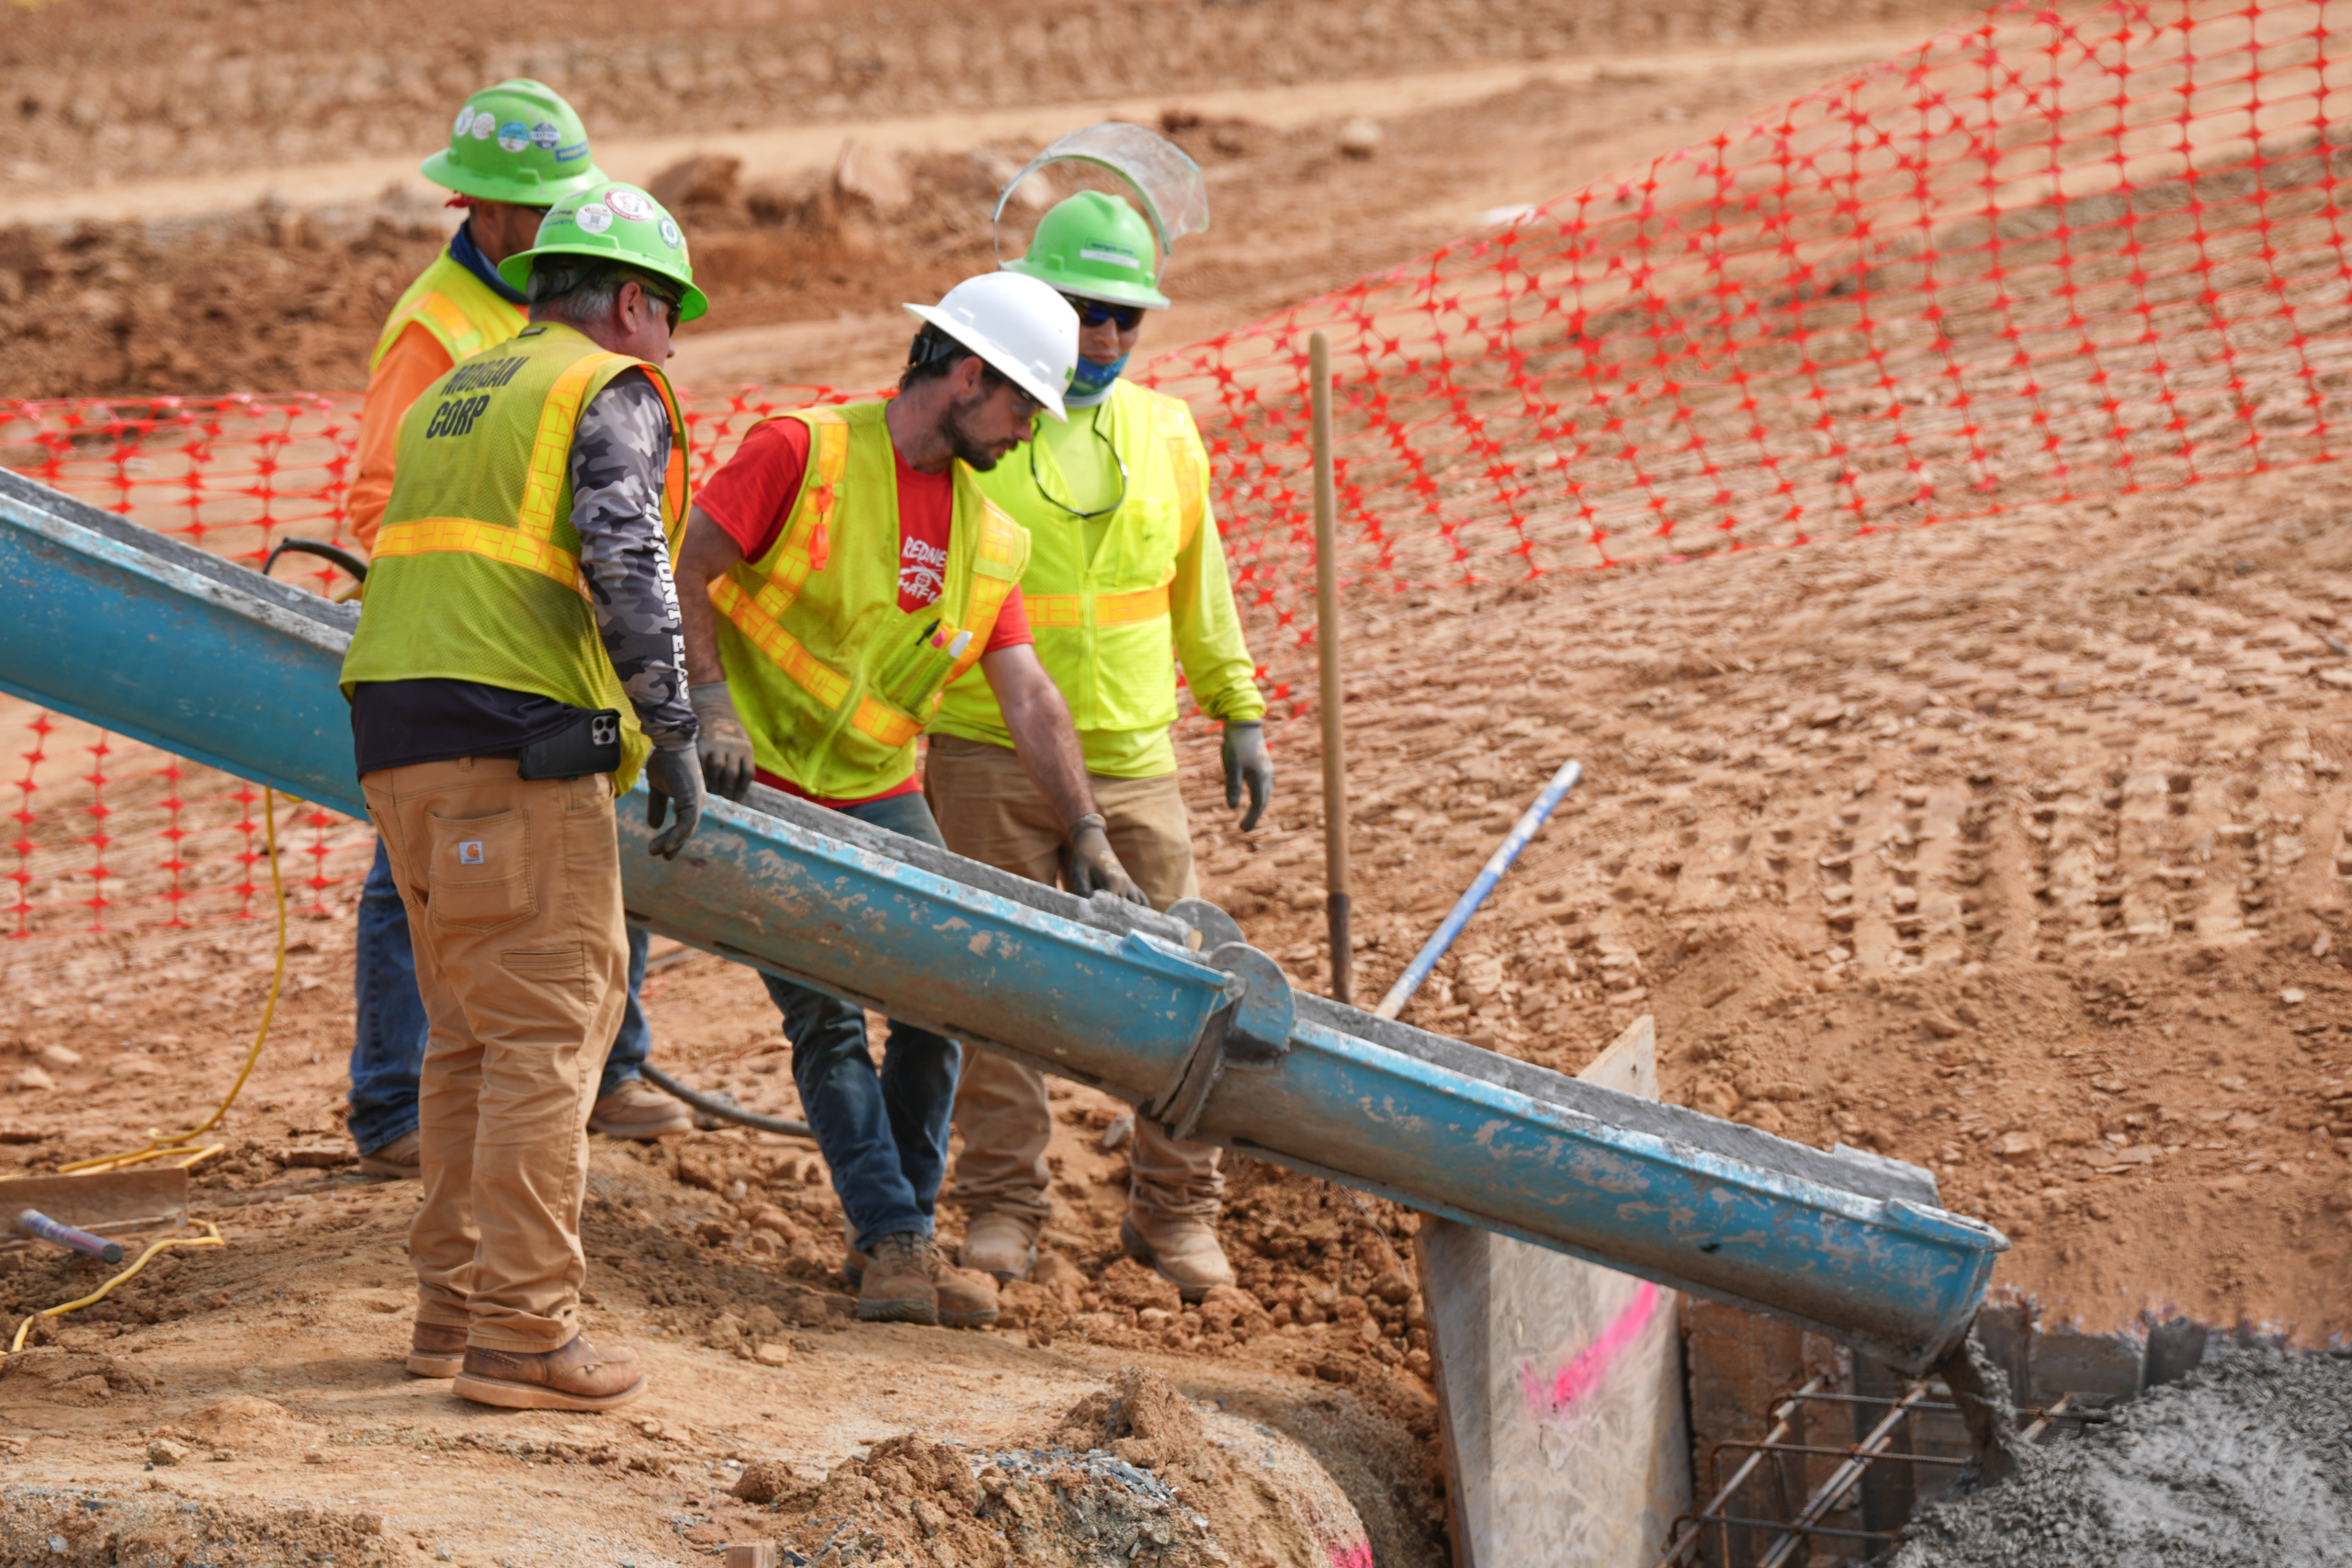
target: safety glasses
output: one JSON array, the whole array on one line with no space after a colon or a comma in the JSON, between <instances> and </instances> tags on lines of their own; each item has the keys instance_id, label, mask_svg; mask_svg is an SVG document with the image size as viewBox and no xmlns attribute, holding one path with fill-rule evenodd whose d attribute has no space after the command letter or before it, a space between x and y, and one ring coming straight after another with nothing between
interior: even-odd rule
<instances>
[{"instance_id":1,"label":"safety glasses","mask_svg":"<svg viewBox=\"0 0 2352 1568\"><path fill-rule=\"evenodd\" d=\"M682 300L673 299L640 283L640 288L646 299L666 308L668 330L674 334L681 323Z\"/></svg>"},{"instance_id":2,"label":"safety glasses","mask_svg":"<svg viewBox=\"0 0 2352 1568\"><path fill-rule=\"evenodd\" d=\"M1114 513L1124 504L1128 486L1128 473L1123 458L1104 430L1101 419L1089 422L1093 437L1108 449L1119 475L1119 487L1116 496L1108 505L1093 510L1082 510L1056 495L1048 487L1037 466L1037 451L1043 441L1034 438L1028 443L1029 461L1033 481L1040 494L1054 506L1081 520L1090 520Z\"/></svg>"},{"instance_id":3,"label":"safety glasses","mask_svg":"<svg viewBox=\"0 0 2352 1568\"><path fill-rule=\"evenodd\" d=\"M1077 313L1084 327L1096 327L1107 321L1114 323L1123 333L1138 328L1144 314L1144 307L1113 304L1067 294L1062 296Z\"/></svg>"}]
</instances>

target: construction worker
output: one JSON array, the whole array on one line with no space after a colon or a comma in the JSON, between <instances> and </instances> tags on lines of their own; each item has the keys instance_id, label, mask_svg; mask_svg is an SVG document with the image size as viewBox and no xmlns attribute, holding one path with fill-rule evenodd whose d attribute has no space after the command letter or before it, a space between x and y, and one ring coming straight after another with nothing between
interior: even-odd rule
<instances>
[{"instance_id":1,"label":"construction worker","mask_svg":"<svg viewBox=\"0 0 2352 1568\"><path fill-rule=\"evenodd\" d=\"M1079 342L1076 317L1050 287L1001 272L961 282L935 308L908 307L922 321L894 400L797 411L757 425L698 495L678 560L688 663L707 786L735 799L756 779L867 823L936 845L941 841L917 779L916 742L948 682L976 667L1003 711L1008 740L1054 812L1077 886L1141 900L1107 840L1065 703L1037 660L1017 586L1029 545L1023 529L982 498L976 479L1027 438L1039 410L1059 418ZM995 1320L995 1281L944 1267L932 1235L960 1054L956 1042L894 1022L882 1070L873 1067L861 1008L808 987L763 976L784 1018L801 1100L843 1207L861 1318L966 1326Z\"/></svg>"},{"instance_id":2,"label":"construction worker","mask_svg":"<svg viewBox=\"0 0 2352 1568\"><path fill-rule=\"evenodd\" d=\"M1222 725L1227 805L1250 793L1244 829L1260 821L1272 784L1258 692L1207 497L1207 457L1186 404L1121 378L1148 310L1170 304L1158 289L1151 230L1119 197L1087 190L1046 213L1023 257L1004 266L1061 291L1081 321L1080 353L1064 423L1043 425L1031 445L980 478L981 491L1028 528L1033 547L1021 582L1040 661L1069 702L1111 844L1157 909L1199 892L1170 730L1176 716L1175 666L1180 662L1198 708ZM1045 1082L1038 1072L982 1050L965 1064L954 1119L964 1138L954 1192L970 1218L958 1262L1004 1280L1027 1276L1049 1207L1046 1149L1052 1127ZM1059 824L1010 750L1006 717L986 684L967 679L951 685L933 726L927 763L929 796L950 850L1036 881L1053 882L1059 868ZM1165 1274L1189 1301L1236 1279L1216 1235L1223 1184L1216 1149L1176 1140L1148 1118L1136 1120L1129 1202L1120 1231L1125 1250Z\"/></svg>"},{"instance_id":3,"label":"construction worker","mask_svg":"<svg viewBox=\"0 0 2352 1568\"><path fill-rule=\"evenodd\" d=\"M409 1236L420 1294L409 1369L423 1376L455 1376L460 1396L506 1407L601 1411L638 1398L645 1383L633 1351L592 1348L577 1330L587 1122L600 1064L622 1011L628 964L614 800L643 773L650 793L653 853L673 857L698 824L703 796L668 553L684 510L684 427L662 371L674 325L706 311L678 225L641 189L607 182L554 206L531 249L506 258L499 276L526 296L527 326L431 383L401 423L399 459L356 629L343 671L363 790L414 932L418 983L431 1027L420 1097L424 1196Z\"/></svg>"},{"instance_id":4,"label":"construction worker","mask_svg":"<svg viewBox=\"0 0 2352 1568\"><path fill-rule=\"evenodd\" d=\"M560 96L536 81L515 79L476 93L459 109L448 146L424 161L424 175L455 193L450 203L467 214L443 251L396 301L371 356L347 515L359 542L371 549L393 481L399 423L420 392L458 362L512 337L526 324L522 295L498 276L497 265L530 245L549 206L603 182L578 116ZM418 1082L429 1027L418 994L407 916L380 842L362 889L356 931L356 1030L351 1055L348 1127L366 1173L411 1179L418 1175ZM616 1137L648 1139L684 1133L694 1125L685 1107L645 1084L639 1076L651 1046L650 1028L637 999L647 961L648 933L630 928L628 1000L605 1065L591 1128Z\"/></svg>"}]
</instances>

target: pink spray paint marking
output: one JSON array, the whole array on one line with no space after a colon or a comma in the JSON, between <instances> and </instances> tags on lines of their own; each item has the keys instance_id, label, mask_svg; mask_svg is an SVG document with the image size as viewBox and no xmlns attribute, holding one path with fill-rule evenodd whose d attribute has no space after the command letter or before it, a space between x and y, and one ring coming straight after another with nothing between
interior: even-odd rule
<instances>
[{"instance_id":1,"label":"pink spray paint marking","mask_svg":"<svg viewBox=\"0 0 2352 1568\"><path fill-rule=\"evenodd\" d=\"M1532 1365L1522 1368L1523 1391L1532 1412L1539 1417L1558 1413L1585 1397L1597 1385L1616 1359L1636 1340L1657 1307L1659 1292L1655 1283L1642 1282L1632 1303L1607 1325L1599 1337L1558 1371L1547 1386Z\"/></svg>"},{"instance_id":2,"label":"pink spray paint marking","mask_svg":"<svg viewBox=\"0 0 2352 1568\"><path fill-rule=\"evenodd\" d=\"M1374 1568L1374 1558L1368 1540L1349 1546L1326 1548L1330 1568Z\"/></svg>"}]
</instances>

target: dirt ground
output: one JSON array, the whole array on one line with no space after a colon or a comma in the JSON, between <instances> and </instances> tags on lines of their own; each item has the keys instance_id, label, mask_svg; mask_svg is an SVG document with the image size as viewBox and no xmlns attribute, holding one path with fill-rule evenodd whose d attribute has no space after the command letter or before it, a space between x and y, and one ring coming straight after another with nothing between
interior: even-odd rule
<instances>
[{"instance_id":1,"label":"dirt ground","mask_svg":"<svg viewBox=\"0 0 2352 1568\"><path fill-rule=\"evenodd\" d=\"M2352 1197L2352 1010L2347 665L2324 640L2352 609L2352 547L2333 525L2352 481L2324 469L2112 509L2056 512L1569 581L1530 596L1360 615L1349 634L1368 653L1349 694L1363 995L1378 992L1555 761L1580 756L1589 776L1406 1016L1568 1071L1642 1010L1657 1013L1668 1095L1810 1143L1856 1142L1935 1168L1950 1206L1998 1222L2015 1240L1996 1283L2096 1330L2173 1312L2339 1343ZM969 1444L1015 1443L1131 1363L1292 1436L1344 1486L1384 1562L1434 1562L1441 1516L1407 1214L1245 1162L1223 1228L1246 1295L1191 1314L1115 1251L1122 1158L1102 1145L1119 1108L1077 1089L1059 1091L1057 1217L1038 1286L1011 1292L1007 1327L965 1336L849 1325L833 1207L806 1145L718 1132L654 1153L600 1144L589 1224L594 1329L647 1347L666 1438L605 1438L618 1456L538 1495L595 1487L603 1529L717 1537L774 1518L722 1502L728 1458L786 1461L808 1482L861 1447L910 1429ZM335 1152L349 1018L347 884L301 920L276 1040L199 1189L230 1238L43 1338L161 1380L57 1408L57 1378L0 1378L0 1404L29 1441L0 1474L40 1483L165 1483L207 1509L283 1489L282 1458L246 1457L147 1477L144 1445L234 1393L271 1400L337 1465L333 1489L469 1562L562 1526L562 1512L481 1510L615 1424L485 1416L401 1375L403 1189L284 1162ZM186 935L25 943L7 953L7 1039L56 1085L9 1097L0 1160L33 1170L203 1112L225 1078L268 978L266 930L213 925ZM1187 737L1183 768L1209 890L1305 984L1322 977L1312 739L1283 729L1278 807L1245 838L1217 803L1207 737ZM794 1105L775 1018L747 971L692 954L648 982L661 1062L763 1111ZM65 1299L83 1266L47 1260L0 1276L0 1313Z\"/></svg>"},{"instance_id":2,"label":"dirt ground","mask_svg":"<svg viewBox=\"0 0 2352 1568\"><path fill-rule=\"evenodd\" d=\"M1359 997L1379 994L1549 772L1577 756L1588 776L1406 1017L1571 1072L1635 1015L1655 1012L1668 1096L1805 1142L1861 1144L1935 1168L1948 1203L2008 1232L1996 1286L2098 1330L2171 1312L2338 1342L2352 1224L2352 613L2351 477L2324 468L1824 545L1546 580L1534 590L1356 606L1347 630ZM587 1225L592 1330L640 1347L656 1392L617 1420L488 1414L405 1375L407 1187L362 1181L335 1161L350 1017L350 881L300 918L276 1034L198 1188L230 1246L166 1255L117 1300L38 1329L28 1359L0 1365L0 1540L60 1540L58 1562L168 1561L205 1535L244 1560L667 1562L760 1533L819 1561L986 1562L940 1443L980 1459L1140 1440L1102 1413L1139 1367L1186 1396L1227 1461L1272 1474L1272 1443L1296 1443L1337 1482L1382 1564L1440 1562L1443 1515L1407 1213L1242 1161L1223 1227L1243 1289L1192 1312L1116 1253L1119 1106L1083 1089L1058 1090L1052 1259L986 1334L854 1325L839 1276L839 1215L808 1145L718 1131L653 1152L599 1143ZM1260 88L1486 61L1516 73L1485 96L1392 116L1374 158L1340 156L1337 115L1171 118L1210 175L1219 226L1179 254L1187 308L1154 328L1180 343L1413 254L1498 204L1539 199L1819 79L1922 14L1878 10L1802 29L1779 9L1626 8L1598 44L1526 38L1498 6L1441 51L1401 22L1332 29L1327 6L1030 7L1007 39L1099 37L1110 18L1282 40L1197 82ZM384 304L436 243L435 209L376 185L342 209L228 213L170 231L27 226L0 236L0 395L113 395L350 386ZM482 40L448 79L390 70L390 14L193 5L142 30L112 6L7 12L0 55L25 92L0 189L22 209L88 186L399 152L481 75L528 66L571 91L594 79ZM250 1036L268 976L269 931L255 921L172 933L6 943L0 964L1 1175L44 1168L208 1113ZM904 333L888 312L987 261L973 209L1035 143L909 152L905 207L861 208L804 168L741 168L688 209L722 308L679 355L683 378L878 381ZM922 45L924 70L842 68L854 22L748 6L692 8L692 48L660 66L667 100L728 127L1005 104L1036 84ZM1182 763L1207 888L1302 984L1324 985L1316 737L1279 728L1277 808L1245 837L1218 800L1211 739L1188 730ZM648 983L660 1064L763 1111L794 1108L776 1017L748 971L683 954ZM1070 1514L1184 1562L1183 1502L1065 1464ZM733 39L783 20L833 39L826 92L745 87ZM76 1293L84 1265L0 1251L0 1322ZM368 54L299 116L266 112L310 61ZM616 92L582 106L625 139L672 128L649 99ZM1186 86L1097 47L1100 92ZM1320 1562L1296 1522L1264 1533L1270 1561ZM1230 1483L1187 1439L1169 1468L1207 1492ZM272 48L205 53L223 17ZM354 838L322 840L323 874L356 874ZM469 16L435 6L399 24L421 38ZM186 128L144 103L217 105ZM761 1503L732 1495L754 1467L775 1484ZM545 19L525 6L496 24L522 39ZM255 275L298 300L255 312ZM1226 1421L1281 1433L1254 1452ZM993 1473L1023 1496L1025 1459Z\"/></svg>"},{"instance_id":3,"label":"dirt ground","mask_svg":"<svg viewBox=\"0 0 2352 1568\"><path fill-rule=\"evenodd\" d=\"M994 260L988 213L1003 183L1050 137L1111 114L1166 126L1202 164L1212 190L1212 230L1182 243L1168 281L1179 308L1154 321L1148 346L1172 347L1243 323L1455 237L1492 209L1536 201L1684 143L1692 126L1722 123L1880 58L1962 6L1872 6L1862 28L1796 27L1759 10L1746 31L1701 6L1670 6L1605 31L1574 20L1585 7L1554 8L1584 49L1529 49L1525 19L1417 54L1410 30L1368 28L1309 85L1250 40L1295 12L1326 25L1338 5L1138 6L1136 16L1204 28L1250 72L1095 80L1081 73L1041 100L967 58L954 62L974 112L876 119L823 96L793 99L781 141L731 133L741 118L688 113L649 121L642 104L540 65L588 118L603 166L676 197L714 311L682 333L673 373L684 385L715 391L752 383L878 386L893 376L909 334L899 301L929 299ZM239 164L229 152L173 153L107 159L105 137L42 141L56 106L28 87L34 158L0 163L0 330L10 343L0 399L356 388L390 303L431 257L454 219L413 166L446 128L440 96L460 97L479 78L470 65L392 120L412 154L363 165L327 161L373 142L334 138L275 141L261 198L241 186L233 205L190 209L206 171ZM105 8L74 4L0 23L0 69L41 29L96 27ZM874 197L837 188L834 162L849 139L872 144L898 181ZM1373 156L1342 154L1340 126L1370 111L1381 129ZM99 103L131 95L141 67L92 75ZM899 95L858 103L876 112L964 102ZM1359 72L1390 72L1357 98L1334 87ZM1018 207L1007 218L1016 254L1026 220ZM189 130L174 143L204 148L212 131Z\"/></svg>"}]
</instances>

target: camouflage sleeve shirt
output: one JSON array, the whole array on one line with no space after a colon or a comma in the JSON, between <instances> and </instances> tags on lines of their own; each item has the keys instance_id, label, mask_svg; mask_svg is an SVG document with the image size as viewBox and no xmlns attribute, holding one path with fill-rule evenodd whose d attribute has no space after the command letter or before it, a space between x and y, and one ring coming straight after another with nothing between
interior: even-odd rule
<instances>
[{"instance_id":1,"label":"camouflage sleeve shirt","mask_svg":"<svg viewBox=\"0 0 2352 1568\"><path fill-rule=\"evenodd\" d=\"M571 521L582 545L580 567L591 594L601 639L646 735L659 750L691 748L697 726L689 704L680 615L661 513L662 494L673 438L664 400L645 375L632 370L615 378L592 400L579 420L568 464L573 493Z\"/></svg>"}]
</instances>

